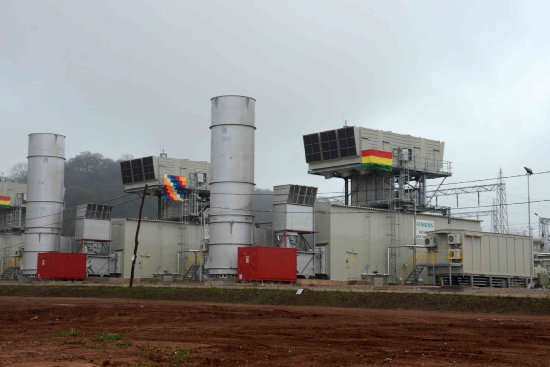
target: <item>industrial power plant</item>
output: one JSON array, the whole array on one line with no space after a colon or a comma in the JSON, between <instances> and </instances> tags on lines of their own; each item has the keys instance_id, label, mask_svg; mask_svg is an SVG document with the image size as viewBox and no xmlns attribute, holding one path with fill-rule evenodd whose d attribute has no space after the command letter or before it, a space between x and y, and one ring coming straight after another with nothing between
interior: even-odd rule
<instances>
[{"instance_id":1,"label":"industrial power plant","mask_svg":"<svg viewBox=\"0 0 550 367\"><path fill-rule=\"evenodd\" d=\"M157 218L113 218L113 207L107 203L82 202L75 209L74 236L63 236L64 194L65 136L53 133L33 133L28 136L28 165L27 184L0 181L0 269L3 280L37 281L130 278L167 280L173 282L295 282L299 279L316 279L321 282L350 281L373 285L418 285L496 287L531 287L547 285L550 260L547 227L550 221L541 222L542 238L508 233L506 212L495 213L492 231L482 231L481 220L469 218L438 204L438 197L461 193L429 184L434 179L445 179L452 176L452 165L444 156L445 142L356 126L335 126L333 130L310 133L302 137L308 174L342 182L343 195L330 198L319 196L317 188L295 182L273 187L272 222L258 222L254 216L255 178L254 173L256 128L261 134L261 123L255 120L256 99L247 96L225 95L212 98L210 123L211 141L210 162L168 157L165 153L119 162L124 192L137 198L152 197L157 201ZM495 191L502 198L505 193L504 182L493 185L461 188L462 192Z\"/></svg>"},{"instance_id":2,"label":"industrial power plant","mask_svg":"<svg viewBox=\"0 0 550 367\"><path fill-rule=\"evenodd\" d=\"M548 1L200 1L35 1L0 0L0 124L2 135L0 181L0 367L116 367L281 366L304 367L363 366L550 366L550 175L550 114Z\"/></svg>"}]
</instances>

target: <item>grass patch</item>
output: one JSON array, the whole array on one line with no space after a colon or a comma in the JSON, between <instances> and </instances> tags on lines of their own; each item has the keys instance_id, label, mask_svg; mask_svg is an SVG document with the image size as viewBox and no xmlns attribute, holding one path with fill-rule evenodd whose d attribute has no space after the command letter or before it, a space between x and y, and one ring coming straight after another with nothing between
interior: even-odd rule
<instances>
[{"instance_id":1,"label":"grass patch","mask_svg":"<svg viewBox=\"0 0 550 367\"><path fill-rule=\"evenodd\" d=\"M90 341L95 342L99 342L99 344L93 344L89 347L92 349L113 349L124 348L128 347L132 345L132 343L126 340L122 340L122 336L119 334L112 334L105 332L100 335L95 337L89 338Z\"/></svg>"},{"instance_id":2,"label":"grass patch","mask_svg":"<svg viewBox=\"0 0 550 367\"><path fill-rule=\"evenodd\" d=\"M89 338L88 340L95 343L87 345L87 341L82 337L82 333L73 328L69 330L62 330L54 332L50 334L50 341L54 341L61 342L60 345L84 345L92 349L110 349L125 348L131 346L131 342L124 340L120 334L113 334L105 332L98 336ZM43 339L42 341L47 341Z\"/></svg>"},{"instance_id":3,"label":"grass patch","mask_svg":"<svg viewBox=\"0 0 550 367\"><path fill-rule=\"evenodd\" d=\"M181 348L176 348L176 350L172 352L168 360L165 364L168 367L174 367L187 366L189 359L189 351Z\"/></svg>"},{"instance_id":4,"label":"grass patch","mask_svg":"<svg viewBox=\"0 0 550 367\"><path fill-rule=\"evenodd\" d=\"M124 342L119 342L114 344L113 346L116 348L125 348L133 345L132 344L132 343L128 341L122 341Z\"/></svg>"},{"instance_id":5,"label":"grass patch","mask_svg":"<svg viewBox=\"0 0 550 367\"><path fill-rule=\"evenodd\" d=\"M98 350L113 349L126 348L132 345L132 344L133 343L129 342L107 343L109 342L105 343L90 345L89 348L92 349Z\"/></svg>"},{"instance_id":6,"label":"grass patch","mask_svg":"<svg viewBox=\"0 0 550 367\"><path fill-rule=\"evenodd\" d=\"M150 361L157 362L160 360L162 353L160 349L160 347L152 345L148 343L141 345L137 346L137 347L139 351L139 357L140 359L144 359Z\"/></svg>"},{"instance_id":7,"label":"grass patch","mask_svg":"<svg viewBox=\"0 0 550 367\"><path fill-rule=\"evenodd\" d=\"M121 334L111 334L104 332L104 333L96 337L91 338L91 340L98 341L107 341L116 340L120 340L123 338L119 335Z\"/></svg>"},{"instance_id":8,"label":"grass patch","mask_svg":"<svg viewBox=\"0 0 550 367\"><path fill-rule=\"evenodd\" d=\"M97 350L102 350L107 349L106 346L107 345L102 344L100 345L93 345L89 346L90 349Z\"/></svg>"},{"instance_id":9,"label":"grass patch","mask_svg":"<svg viewBox=\"0 0 550 367\"><path fill-rule=\"evenodd\" d=\"M179 347L174 349L167 347L158 346L147 343L137 347L139 351L138 362L134 365L140 367L144 366L173 367L184 367L188 365L189 359L189 351Z\"/></svg>"},{"instance_id":10,"label":"grass patch","mask_svg":"<svg viewBox=\"0 0 550 367\"><path fill-rule=\"evenodd\" d=\"M83 334L79 332L75 329L72 329L68 330L63 330L54 332L50 334L50 337L53 338L75 337L79 337Z\"/></svg>"},{"instance_id":11,"label":"grass patch","mask_svg":"<svg viewBox=\"0 0 550 367\"><path fill-rule=\"evenodd\" d=\"M198 288L156 287L117 287L113 286L27 285L0 285L0 296L82 297L123 298L158 300L172 300L252 304L337 307L389 309L396 308L441 311L508 313L542 315L550 315L550 298L536 297L487 296L439 293L369 292L329 291L313 291L307 290L301 295L296 295L295 290L279 289L227 288L204 287Z\"/></svg>"}]
</instances>

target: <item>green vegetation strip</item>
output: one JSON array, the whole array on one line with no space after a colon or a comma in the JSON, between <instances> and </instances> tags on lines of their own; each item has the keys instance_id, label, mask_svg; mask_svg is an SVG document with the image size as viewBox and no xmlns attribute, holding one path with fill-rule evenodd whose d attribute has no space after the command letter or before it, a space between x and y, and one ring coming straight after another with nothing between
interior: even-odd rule
<instances>
[{"instance_id":1,"label":"green vegetation strip","mask_svg":"<svg viewBox=\"0 0 550 367\"><path fill-rule=\"evenodd\" d=\"M371 292L327 291L310 291L306 289L300 296L294 290L266 289L207 288L137 287L132 288L107 286L57 286L25 285L0 285L0 296L55 297L89 297L112 298L127 298L149 300L169 300L272 305L309 306L344 307L352 308L401 309L490 313L512 313L542 315L550 315L550 298L530 297L479 296L456 294Z\"/></svg>"}]
</instances>

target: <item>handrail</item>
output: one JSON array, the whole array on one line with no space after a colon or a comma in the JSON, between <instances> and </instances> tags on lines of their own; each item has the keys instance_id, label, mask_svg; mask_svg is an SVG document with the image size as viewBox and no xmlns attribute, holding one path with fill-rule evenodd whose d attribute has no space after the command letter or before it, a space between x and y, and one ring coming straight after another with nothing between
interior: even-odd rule
<instances>
[{"instance_id":1,"label":"handrail","mask_svg":"<svg viewBox=\"0 0 550 367\"><path fill-rule=\"evenodd\" d=\"M418 265L431 266L436 266L436 260L443 260L447 260L447 264L445 264L445 261L440 265L450 265L455 264L462 263L463 258L461 249L447 249L449 250L422 251L413 253L413 254L403 265L401 271L401 284L404 285L405 277L405 269L411 268L411 271L407 274L411 274L414 270L415 271ZM447 255L441 256L435 256L440 253Z\"/></svg>"},{"instance_id":2,"label":"handrail","mask_svg":"<svg viewBox=\"0 0 550 367\"><path fill-rule=\"evenodd\" d=\"M401 167L411 169L415 169L425 170L431 172L452 173L452 162L440 159L437 159L434 157L411 155L403 159L398 154L393 156L394 160L392 165L395 167Z\"/></svg>"}]
</instances>

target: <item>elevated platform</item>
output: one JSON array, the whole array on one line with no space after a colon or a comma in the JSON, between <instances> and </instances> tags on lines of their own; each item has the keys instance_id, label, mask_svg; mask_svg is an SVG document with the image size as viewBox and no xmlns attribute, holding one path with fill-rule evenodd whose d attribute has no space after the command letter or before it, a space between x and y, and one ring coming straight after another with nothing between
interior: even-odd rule
<instances>
[{"instance_id":1,"label":"elevated platform","mask_svg":"<svg viewBox=\"0 0 550 367\"><path fill-rule=\"evenodd\" d=\"M410 161L401 166L399 162L393 162L392 172L382 172L372 169L363 169L361 162L353 163L342 165L336 165L340 163L336 161L334 166L330 166L321 168L315 168L307 170L309 174L324 176L326 178L345 178L353 176L354 174L377 175L381 174L389 176L402 174L406 171L412 179L423 177L427 179L443 178L452 176L452 163L448 161L436 161L425 158L422 158L423 164L417 164L417 160Z\"/></svg>"}]
</instances>

